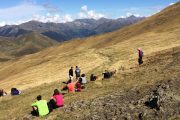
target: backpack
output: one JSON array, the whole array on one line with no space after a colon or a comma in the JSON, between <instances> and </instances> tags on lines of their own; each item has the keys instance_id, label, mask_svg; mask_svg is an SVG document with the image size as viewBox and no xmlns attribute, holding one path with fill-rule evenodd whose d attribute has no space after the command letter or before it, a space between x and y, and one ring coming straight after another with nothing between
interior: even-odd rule
<instances>
[{"instance_id":1,"label":"backpack","mask_svg":"<svg viewBox=\"0 0 180 120\"><path fill-rule=\"evenodd\" d=\"M140 51L140 54L143 58L144 54L143 51Z\"/></svg>"},{"instance_id":2,"label":"backpack","mask_svg":"<svg viewBox=\"0 0 180 120\"><path fill-rule=\"evenodd\" d=\"M75 72L76 74L80 74L80 69L76 69Z\"/></svg>"},{"instance_id":3,"label":"backpack","mask_svg":"<svg viewBox=\"0 0 180 120\"><path fill-rule=\"evenodd\" d=\"M18 88L12 88L11 91L11 95L19 95L19 90L16 89Z\"/></svg>"}]
</instances>

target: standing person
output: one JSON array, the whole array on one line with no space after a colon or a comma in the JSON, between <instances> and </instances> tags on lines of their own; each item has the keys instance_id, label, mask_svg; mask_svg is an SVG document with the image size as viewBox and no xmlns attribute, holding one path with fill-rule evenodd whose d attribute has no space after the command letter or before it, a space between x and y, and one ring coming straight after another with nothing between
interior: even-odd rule
<instances>
[{"instance_id":1,"label":"standing person","mask_svg":"<svg viewBox=\"0 0 180 120\"><path fill-rule=\"evenodd\" d=\"M47 101L46 100L42 100L42 96L40 95L38 95L37 98L37 102L36 102L31 105L33 109L33 111L31 113L32 115L37 116L44 116L48 114L49 113L48 104L47 106Z\"/></svg>"},{"instance_id":2,"label":"standing person","mask_svg":"<svg viewBox=\"0 0 180 120\"><path fill-rule=\"evenodd\" d=\"M136 49L138 50L138 57L139 55L138 62L140 66L143 62L142 57L143 59L143 52L141 48Z\"/></svg>"},{"instance_id":3,"label":"standing person","mask_svg":"<svg viewBox=\"0 0 180 120\"><path fill-rule=\"evenodd\" d=\"M69 70L69 79L72 80L73 80L73 68L72 66Z\"/></svg>"},{"instance_id":4,"label":"standing person","mask_svg":"<svg viewBox=\"0 0 180 120\"><path fill-rule=\"evenodd\" d=\"M75 71L76 77L76 79L77 81L80 76L81 71L77 65Z\"/></svg>"}]
</instances>

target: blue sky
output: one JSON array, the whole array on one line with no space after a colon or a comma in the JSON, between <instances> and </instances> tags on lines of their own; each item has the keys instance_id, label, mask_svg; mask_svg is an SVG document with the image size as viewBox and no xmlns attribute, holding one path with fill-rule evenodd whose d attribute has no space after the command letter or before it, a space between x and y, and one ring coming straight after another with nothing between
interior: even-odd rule
<instances>
[{"instance_id":1,"label":"blue sky","mask_svg":"<svg viewBox=\"0 0 180 120\"><path fill-rule=\"evenodd\" d=\"M62 22L73 21L74 19L87 18L91 18L98 19L102 17L111 18L116 19L114 18L127 17L133 14L133 15L140 16L149 16L153 14L158 12L164 8L170 5L170 4L178 2L180 0L10 0L10 2L6 0L1 0L0 9L0 26L2 26L8 24L18 24L32 20L35 20L43 22L58 22L56 23Z\"/></svg>"}]
</instances>

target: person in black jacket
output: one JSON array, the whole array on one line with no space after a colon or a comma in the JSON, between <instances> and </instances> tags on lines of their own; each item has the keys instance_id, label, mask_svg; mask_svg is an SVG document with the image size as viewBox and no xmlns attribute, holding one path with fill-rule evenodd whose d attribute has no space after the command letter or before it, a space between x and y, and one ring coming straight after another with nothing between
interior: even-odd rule
<instances>
[{"instance_id":1,"label":"person in black jacket","mask_svg":"<svg viewBox=\"0 0 180 120\"><path fill-rule=\"evenodd\" d=\"M70 70L69 68L69 79L72 80L73 80L73 68L72 66Z\"/></svg>"},{"instance_id":2,"label":"person in black jacket","mask_svg":"<svg viewBox=\"0 0 180 120\"><path fill-rule=\"evenodd\" d=\"M141 48L136 49L138 50L138 57L139 55L138 61L139 65L143 64L143 52Z\"/></svg>"}]
</instances>

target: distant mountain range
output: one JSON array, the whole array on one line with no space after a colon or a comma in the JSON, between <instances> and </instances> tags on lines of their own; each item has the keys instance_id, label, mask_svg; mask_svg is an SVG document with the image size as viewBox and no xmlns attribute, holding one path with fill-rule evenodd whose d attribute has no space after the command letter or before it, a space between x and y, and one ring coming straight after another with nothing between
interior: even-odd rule
<instances>
[{"instance_id":1,"label":"distant mountain range","mask_svg":"<svg viewBox=\"0 0 180 120\"><path fill-rule=\"evenodd\" d=\"M44 35L49 37L50 38L60 42L76 38L80 38L87 37L93 35L109 32L119 29L123 27L137 22L144 19L146 17L137 17L132 15L132 16L126 18L112 19L102 18L97 20L93 19L77 19L72 22L62 23L44 23L36 21L31 21L18 25L8 25L1 27L0 28L0 36L7 37L16 37L20 35L27 34L25 33L37 32Z\"/></svg>"}]
</instances>

